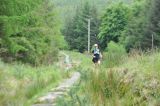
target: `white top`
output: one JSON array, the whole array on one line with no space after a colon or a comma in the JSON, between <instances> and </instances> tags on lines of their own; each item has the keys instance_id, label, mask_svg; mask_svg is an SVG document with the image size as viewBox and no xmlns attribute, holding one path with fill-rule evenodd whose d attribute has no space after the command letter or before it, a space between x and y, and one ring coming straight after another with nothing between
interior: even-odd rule
<instances>
[{"instance_id":1,"label":"white top","mask_svg":"<svg viewBox=\"0 0 160 106\"><path fill-rule=\"evenodd\" d=\"M96 54L100 54L100 50L98 49L94 49L94 52L92 53Z\"/></svg>"}]
</instances>

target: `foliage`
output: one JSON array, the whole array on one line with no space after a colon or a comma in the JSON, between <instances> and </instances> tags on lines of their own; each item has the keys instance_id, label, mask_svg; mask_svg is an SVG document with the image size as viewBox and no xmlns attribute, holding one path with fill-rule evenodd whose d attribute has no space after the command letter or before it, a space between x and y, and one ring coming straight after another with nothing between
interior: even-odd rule
<instances>
[{"instance_id":1,"label":"foliage","mask_svg":"<svg viewBox=\"0 0 160 106\"><path fill-rule=\"evenodd\" d=\"M104 106L118 106L116 105L128 106L133 105L140 106L145 105L143 106L152 105L158 105L159 103L160 90L159 86L160 86L159 82L160 80L159 76L160 70L159 72L160 66L160 60L159 62L160 53L158 52L149 53L144 53L142 52L141 54L137 53L133 54L129 54L131 55L124 60L127 60L123 63L115 64L117 65L112 68L107 68L102 66L98 67L93 67L91 64L89 68L85 69L85 64L84 64L80 66L81 70L81 78L80 85L76 86L71 90L67 98L63 98L59 101L58 105L62 105L63 106L67 104L69 104L72 106L80 105L81 106L91 106L95 105ZM88 68L88 63L87 66Z\"/></svg>"},{"instance_id":2,"label":"foliage","mask_svg":"<svg viewBox=\"0 0 160 106\"><path fill-rule=\"evenodd\" d=\"M145 31L145 34L142 36L144 40L143 39L142 45L143 47L148 48L152 48L152 42L151 38L152 40L152 36L153 34L154 45L153 45L156 49L156 47L159 48L160 46L160 29L159 31L160 27L160 23L159 25L160 21L160 11L159 13L160 7L159 8L160 1L158 0L151 0L150 4L147 4L151 6L149 13L149 15L148 22L149 20L147 27Z\"/></svg>"},{"instance_id":3,"label":"foliage","mask_svg":"<svg viewBox=\"0 0 160 106\"><path fill-rule=\"evenodd\" d=\"M86 106L91 106L95 105L102 106L115 106L119 105L126 106L136 106L159 105L160 93L160 53L154 51L146 53L130 51L136 48L146 50L152 48L152 34L154 37L154 47L160 48L160 17L159 10L160 0L119 0L124 2L116 3L117 0L110 1L106 0L45 0L1 0L0 7L0 56L3 60L11 62L16 61L20 61L33 64L34 65L39 65L39 67L33 67L22 64L6 64L0 61L0 105L5 106L15 105L16 106L22 106L28 103L47 86L51 84L57 84L60 79L64 76L63 74L57 66L40 66L39 64L48 64L57 60L59 49L67 48L68 43L70 50L77 50L80 52L87 50L87 39L88 29L87 31L88 24L87 19L91 18L91 45L99 42L96 35L99 36L101 47L105 50L101 66L92 64L92 57L87 54L82 54L74 52L67 52L73 59L73 65L77 66L72 70L80 71L81 77L80 82L72 88L68 94L69 96L58 101L60 106L66 105L77 106L75 105ZM63 11L62 16L66 22L62 21L65 27L61 26L57 16L57 12L53 2L54 1L59 8ZM99 15L104 12L101 18L101 23L100 25ZM103 9L105 4L107 10ZM64 36L61 35L61 28ZM128 55L125 51L131 52Z\"/></svg>"},{"instance_id":4,"label":"foliage","mask_svg":"<svg viewBox=\"0 0 160 106\"><path fill-rule=\"evenodd\" d=\"M6 61L20 60L21 61L34 64L47 63L53 61L55 61L57 56L58 50L58 48L63 48L60 46L65 46L58 43L60 42L64 42L63 37L61 37L59 22L57 18L57 14L55 10L53 2L45 0L21 0L23 1L16 0L12 1L6 0L8 1L2 1L2 3L0 7L1 14L0 19L0 51L1 57ZM48 58L50 58L49 62Z\"/></svg>"},{"instance_id":5,"label":"foliage","mask_svg":"<svg viewBox=\"0 0 160 106\"><path fill-rule=\"evenodd\" d=\"M78 8L80 7L78 6L82 7L79 5L85 4L85 2L89 2L88 3L95 6L99 12L103 11L103 10L105 7L108 1L109 0L93 0L95 1L91 0L53 0L58 9L61 14L61 18L63 22L64 25L67 23L64 21L69 20L67 19L73 17L77 10L75 9Z\"/></svg>"},{"instance_id":6,"label":"foliage","mask_svg":"<svg viewBox=\"0 0 160 106\"><path fill-rule=\"evenodd\" d=\"M0 99L0 106L30 106L26 104L30 103L28 102L31 100L36 96L46 89L49 89L46 87L52 87L58 84L58 83L62 78L63 73L55 66L48 66L34 67L34 68L28 65L20 64L17 63L17 64L12 65L1 62L0 63Z\"/></svg>"},{"instance_id":7,"label":"foliage","mask_svg":"<svg viewBox=\"0 0 160 106\"><path fill-rule=\"evenodd\" d=\"M123 45L118 44L112 41L108 44L107 50L104 54L105 56L104 61L105 59L104 64L107 68L111 68L121 63L121 64L126 60L124 59L128 56L127 55L125 48L124 49Z\"/></svg>"},{"instance_id":8,"label":"foliage","mask_svg":"<svg viewBox=\"0 0 160 106\"><path fill-rule=\"evenodd\" d=\"M125 29L122 34L121 39L120 37L120 42L126 47L127 51L130 51L130 49L135 48L146 48L142 46L142 44L144 41L145 31L147 27L148 23L148 13L149 15L148 10L150 9L150 5L148 4L147 0L142 0L138 1L139 0L135 1L133 5L132 4L131 9L132 11L131 16ZM147 44L151 44L148 42L148 43L146 42Z\"/></svg>"},{"instance_id":9,"label":"foliage","mask_svg":"<svg viewBox=\"0 0 160 106\"><path fill-rule=\"evenodd\" d=\"M72 18L70 17L73 16L76 12L76 8L80 6L79 5L86 3L84 2L89 2L90 4L95 6L100 14L104 12L105 7L113 3L114 2L119 2L119 1L123 2L127 4L130 4L134 1L132 0L53 0L58 9L61 14L61 18L65 25L65 20L69 18L68 17Z\"/></svg>"},{"instance_id":10,"label":"foliage","mask_svg":"<svg viewBox=\"0 0 160 106\"><path fill-rule=\"evenodd\" d=\"M104 15L103 15L101 24L100 28L100 32L98 36L99 36L103 50L106 46L108 42L109 43L112 39L112 41L117 42L119 41L119 37L121 36L121 33L124 29L127 24L130 10L126 5L122 3L117 3L119 4L113 4L107 8Z\"/></svg>"},{"instance_id":11,"label":"foliage","mask_svg":"<svg viewBox=\"0 0 160 106\"><path fill-rule=\"evenodd\" d=\"M69 45L71 50L77 49L78 51L83 52L86 50L87 50L88 34L88 19L91 19L91 44L93 44L98 41L97 40L96 36L98 33L98 29L99 23L97 15L97 11L95 7L90 5L87 1L81 9L81 5L79 8L78 7L76 13L74 17L67 20L65 21L67 21L65 26L63 30L63 35L64 33L65 38Z\"/></svg>"},{"instance_id":12,"label":"foliage","mask_svg":"<svg viewBox=\"0 0 160 106\"><path fill-rule=\"evenodd\" d=\"M124 44L127 50L128 51L133 48L136 48L144 50L151 49L153 45L155 48L159 48L160 43L159 36L159 26L158 24L160 20L159 15L159 6L157 6L159 3L159 1L153 0L149 1L145 0L139 0L141 1L137 1L131 6L132 12L132 16L129 20L129 22L127 26L123 32L122 37L120 41ZM154 41L152 46L152 34L153 36L153 41Z\"/></svg>"}]
</instances>

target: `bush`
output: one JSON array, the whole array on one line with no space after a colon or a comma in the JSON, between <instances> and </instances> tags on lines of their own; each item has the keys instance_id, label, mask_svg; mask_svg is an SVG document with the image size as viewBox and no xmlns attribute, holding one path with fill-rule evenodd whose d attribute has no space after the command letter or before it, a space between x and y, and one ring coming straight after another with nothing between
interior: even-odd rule
<instances>
[{"instance_id":1,"label":"bush","mask_svg":"<svg viewBox=\"0 0 160 106\"><path fill-rule=\"evenodd\" d=\"M127 54L125 48L123 46L112 41L108 44L108 46L106 50L107 52L105 54L105 62L104 62L107 67L112 67L116 65L118 65L124 61L125 57L126 55L127 57Z\"/></svg>"}]
</instances>

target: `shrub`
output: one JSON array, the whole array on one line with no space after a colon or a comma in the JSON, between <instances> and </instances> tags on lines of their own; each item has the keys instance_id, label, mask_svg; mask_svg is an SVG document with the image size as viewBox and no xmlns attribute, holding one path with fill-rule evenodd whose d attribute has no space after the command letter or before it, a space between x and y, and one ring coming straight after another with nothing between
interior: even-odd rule
<instances>
[{"instance_id":1,"label":"shrub","mask_svg":"<svg viewBox=\"0 0 160 106\"><path fill-rule=\"evenodd\" d=\"M108 46L106 50L107 52L105 54L105 65L108 67L112 67L116 65L118 65L123 62L125 57L127 54L125 48L123 46L112 41L108 44Z\"/></svg>"}]
</instances>

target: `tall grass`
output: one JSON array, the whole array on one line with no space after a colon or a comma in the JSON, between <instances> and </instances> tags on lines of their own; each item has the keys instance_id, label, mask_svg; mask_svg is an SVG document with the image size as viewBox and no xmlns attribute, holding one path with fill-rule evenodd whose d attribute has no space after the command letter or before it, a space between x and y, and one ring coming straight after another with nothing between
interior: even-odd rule
<instances>
[{"instance_id":1,"label":"tall grass","mask_svg":"<svg viewBox=\"0 0 160 106\"><path fill-rule=\"evenodd\" d=\"M69 95L70 95L67 99L63 100L60 101L62 102L57 106L62 106L64 100L66 105L67 103L72 104L68 106L158 106L160 103L160 52L151 52L145 53L135 51L137 52L133 52L128 55L124 54L120 55L112 56L112 58L105 57L106 60L103 64L104 66L97 67L93 68L93 65L85 66L84 65L79 67L81 71L81 82L79 86L79 89L74 89L74 91L77 90L77 92L72 93L72 97L70 93ZM83 98L87 98L86 102ZM122 57L126 55L125 59ZM119 62L117 62L117 59L119 59ZM74 97L74 99L70 98ZM83 68L86 67L88 68Z\"/></svg>"},{"instance_id":2,"label":"tall grass","mask_svg":"<svg viewBox=\"0 0 160 106\"><path fill-rule=\"evenodd\" d=\"M55 66L46 66L36 67L32 67L28 65L20 64L12 64L14 65L5 64L2 62L0 62L0 106L23 106L28 104L26 103L30 100L44 89L51 84L55 84L59 82L62 78L61 74L64 74Z\"/></svg>"},{"instance_id":3,"label":"tall grass","mask_svg":"<svg viewBox=\"0 0 160 106\"><path fill-rule=\"evenodd\" d=\"M157 105L159 104L160 96L160 67L160 62L159 60L160 56L160 52L156 52L154 53L147 54L145 53L130 55L130 57L126 58L126 62L115 65L114 68L108 68L110 69L103 68L97 69L92 71L89 76L90 76L90 80L86 81L86 92L90 92L91 101L97 106L99 104L107 106L132 106L130 105L140 106ZM113 62L115 61L117 60L113 60ZM98 71L98 73L94 73Z\"/></svg>"},{"instance_id":4,"label":"tall grass","mask_svg":"<svg viewBox=\"0 0 160 106\"><path fill-rule=\"evenodd\" d=\"M126 57L127 59L127 54L125 49L122 45L115 43L111 41L108 45L108 49L107 47L106 52L104 52L104 57L103 62L104 60L103 65L107 68L111 68L115 66L120 65L124 62L125 62Z\"/></svg>"}]
</instances>

